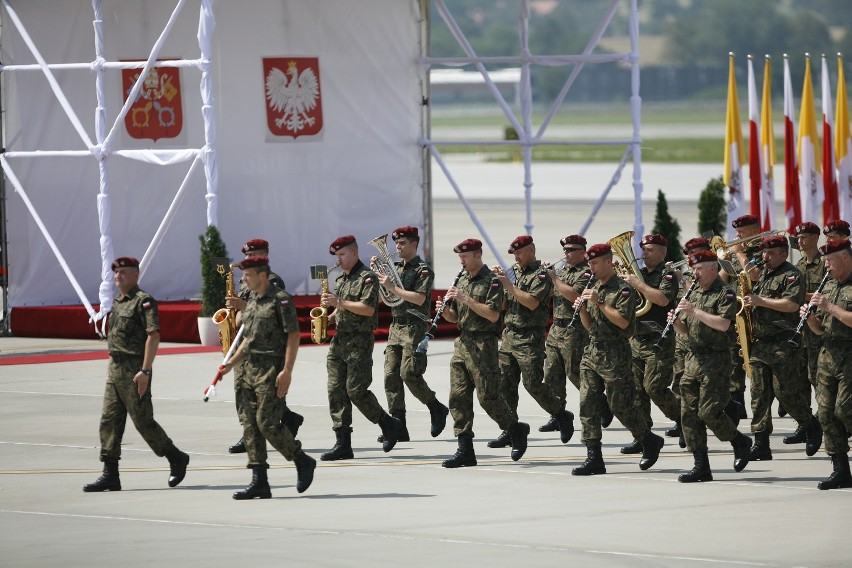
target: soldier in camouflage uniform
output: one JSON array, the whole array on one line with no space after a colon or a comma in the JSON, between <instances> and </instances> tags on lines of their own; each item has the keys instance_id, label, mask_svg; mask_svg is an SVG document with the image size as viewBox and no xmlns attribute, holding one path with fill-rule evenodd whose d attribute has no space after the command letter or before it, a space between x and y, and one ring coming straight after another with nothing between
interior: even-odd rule
<instances>
[{"instance_id":1,"label":"soldier in camouflage uniform","mask_svg":"<svg viewBox=\"0 0 852 568\"><path fill-rule=\"evenodd\" d=\"M806 429L806 452L808 456L814 455L821 445L822 434L818 419L812 414L810 399L804 396L801 382L808 380L800 374L795 361L795 351L789 343L791 333L774 322L781 321L794 328L798 321L797 312L804 299L805 291L804 279L801 272L786 260L788 253L788 241L783 235L773 235L763 239L760 245L764 261L764 268L751 293L743 298L744 308L750 310L753 340L750 350L752 416L752 431L755 435L755 442L749 459L755 461L772 459L769 437L773 429L771 411L773 393L799 425Z\"/></svg>"},{"instance_id":2,"label":"soldier in camouflage uniform","mask_svg":"<svg viewBox=\"0 0 852 568\"><path fill-rule=\"evenodd\" d=\"M141 436L158 457L166 456L170 464L169 487L175 487L184 479L190 457L176 447L161 426L154 420L151 387L153 363L159 344L158 304L152 297L138 287L139 261L131 257L119 257L112 264L114 279L119 291L108 317L107 345L110 356L100 424L100 460L104 463L103 474L94 482L83 487L84 492L121 491L118 463L121 456L121 444L128 414Z\"/></svg>"},{"instance_id":3,"label":"soldier in camouflage uniform","mask_svg":"<svg viewBox=\"0 0 852 568\"><path fill-rule=\"evenodd\" d=\"M664 264L669 242L663 235L651 234L643 237L640 242L645 267L641 269L642 278L630 273L625 279L628 284L645 297L651 306L649 312L637 319L636 332L630 340L632 355L632 370L637 389L637 397L643 416L650 429L653 425L651 414L651 400L676 427L680 421L680 402L671 390L673 378L675 338L671 335L660 341L660 328L665 326L667 314L674 306L679 287L676 272ZM622 454L636 454L642 451L641 440L635 440L632 444L621 448Z\"/></svg>"},{"instance_id":4,"label":"soldier in camouflage uniform","mask_svg":"<svg viewBox=\"0 0 852 568\"><path fill-rule=\"evenodd\" d=\"M567 443L574 434L573 413L564 409L565 402L557 397L544 381L545 338L549 316L549 302L553 286L549 276L536 256L535 245L531 236L523 234L512 241L507 252L514 255L516 263L512 268L515 282L497 265L493 268L506 292L503 306L505 310L505 326L499 351L499 364L501 376L501 392L516 417L519 399L518 390L522 376L525 389L546 412L556 420L562 443ZM510 445L511 436L505 429L498 438L487 445L493 448L501 448Z\"/></svg>"},{"instance_id":5,"label":"soldier in camouflage uniform","mask_svg":"<svg viewBox=\"0 0 852 568\"><path fill-rule=\"evenodd\" d=\"M226 298L226 307L237 311L238 328L241 318L240 312L245 309L251 292L244 281L240 280L239 290L236 297ZM269 246L268 241L261 239L251 239L242 247L241 251L246 258L257 256L269 256ZM282 403L283 413L282 420L295 436L304 420L303 416L292 411L286 406L286 395ZM269 283L285 291L284 280L274 272L269 272ZM245 439L241 438L238 442L228 448L229 453L246 453ZM244 373L241 367L236 367L234 373L234 388L236 393L243 379ZM236 409L239 417L241 415L240 408Z\"/></svg>"},{"instance_id":6,"label":"soldier in camouflage uniform","mask_svg":"<svg viewBox=\"0 0 852 568\"><path fill-rule=\"evenodd\" d=\"M477 465L473 444L473 405L474 389L482 407L501 429L509 431L512 445L511 458L517 462L526 451L529 425L519 422L500 392L497 336L499 328L500 312L504 299L504 291L499 280L482 261L482 242L476 239L468 239L453 247L465 272L459 274L456 285L450 287L445 297L435 303L445 320L457 323L461 335L455 340L455 350L450 363L450 409L454 422L454 434L458 439L458 449L453 457L441 463L444 468L457 468Z\"/></svg>"},{"instance_id":7,"label":"soldier in camouflage uniform","mask_svg":"<svg viewBox=\"0 0 852 568\"><path fill-rule=\"evenodd\" d=\"M852 476L848 457L849 447L848 439L852 429L852 251L849 240L834 240L821 247L827 269L831 276L822 293L814 293L810 303L817 308L816 313L809 316L807 322L811 330L822 338L817 375L817 387L818 415L823 428L826 451L830 456L833 463L833 472L828 478L818 483L818 488L822 490L852 487ZM802 315L811 307L807 305L801 308Z\"/></svg>"},{"instance_id":8,"label":"soldier in camouflage uniform","mask_svg":"<svg viewBox=\"0 0 852 568\"><path fill-rule=\"evenodd\" d=\"M727 373L731 364L726 333L736 315L738 307L735 291L719 278L718 257L712 251L695 251L688 259L697 283L689 297L679 301L677 319L674 310L668 315L676 332L686 340L688 349L685 360L685 370L680 382L682 425L685 441L694 458L694 467L690 472L680 475L678 480L684 483L713 481L709 463L706 430L708 426L720 440L731 442L735 454L734 469L738 472L745 468L749 460L749 452L752 440L738 431L733 421L724 411L729 399Z\"/></svg>"},{"instance_id":9,"label":"soldier in camouflage uniform","mask_svg":"<svg viewBox=\"0 0 852 568\"><path fill-rule=\"evenodd\" d=\"M437 437L444 430L449 410L437 398L424 379L424 374L427 364L427 355L416 351L418 345L425 337L427 325L424 320L410 314L407 310L416 310L428 319L430 312L430 301L435 272L416 254L420 240L417 227L406 226L395 229L391 234L400 260L393 265L404 288L399 289L388 275L377 273L379 283L393 295L404 301L391 307L392 319L385 355L384 371L385 375L384 385L390 414L400 420L402 427L397 441L410 441L410 435L407 428L404 383L418 400L427 406L430 412L432 437ZM379 258L373 257L372 262L376 262Z\"/></svg>"},{"instance_id":10,"label":"soldier in camouflage uniform","mask_svg":"<svg viewBox=\"0 0 852 568\"><path fill-rule=\"evenodd\" d=\"M606 473L601 448L600 398L605 394L613 413L632 434L643 443L643 453L639 465L645 471L656 463L664 443L663 439L653 433L642 417L638 406L635 402L636 388L631 373L631 356L629 339L635 331L637 294L627 283L615 274L611 247L607 244L595 244L586 251L586 258L596 281L593 286L585 290L575 302L574 308L579 310L583 326L589 331L590 341L585 350L581 363L580 411L583 428L582 442L587 446L587 458L583 464L572 471L573 475L590 475Z\"/></svg>"},{"instance_id":11,"label":"soldier in camouflage uniform","mask_svg":"<svg viewBox=\"0 0 852 568\"><path fill-rule=\"evenodd\" d=\"M329 322L337 326L327 357L329 409L337 441L330 451L320 455L323 462L354 458L351 442L353 403L372 423L378 423L381 428L384 452L388 452L395 446L401 427L401 422L384 411L369 388L372 381L372 357L374 345L374 331L377 326L378 283L376 274L365 266L359 259L357 243L353 235L345 235L330 243L329 252L337 257L342 273L336 280L335 293L329 292L322 295L321 306L335 308L329 316Z\"/></svg>"},{"instance_id":12,"label":"soldier in camouflage uniform","mask_svg":"<svg viewBox=\"0 0 852 568\"><path fill-rule=\"evenodd\" d=\"M236 500L265 499L272 498L267 475L267 441L288 460L294 462L297 470L297 492L303 493L312 483L316 461L302 451L301 444L287 426L281 422L284 400L292 381L292 373L298 351L300 336L296 312L289 294L269 282L270 271L268 256L255 255L244 259L239 266L244 272L243 280L251 293L247 304L242 312L243 340L234 355L221 369L223 375L239 364L243 375L235 390L248 456L248 467L253 471L251 483L244 490L233 493Z\"/></svg>"},{"instance_id":13,"label":"soldier in camouflage uniform","mask_svg":"<svg viewBox=\"0 0 852 568\"><path fill-rule=\"evenodd\" d=\"M558 270L553 266L546 267L553 286L553 322L546 339L545 348L544 381L560 402L560 408L565 408L567 395L566 380L570 382L580 391L580 363L584 349L588 343L588 333L574 314L573 303L586 287L591 277L591 273L585 260L586 239L579 235L569 235L559 241L565 255L562 268ZM607 428L614 419L604 396L601 400L603 410L601 419L602 427ZM538 428L540 432L559 431L559 424L554 416L547 423Z\"/></svg>"}]
</instances>

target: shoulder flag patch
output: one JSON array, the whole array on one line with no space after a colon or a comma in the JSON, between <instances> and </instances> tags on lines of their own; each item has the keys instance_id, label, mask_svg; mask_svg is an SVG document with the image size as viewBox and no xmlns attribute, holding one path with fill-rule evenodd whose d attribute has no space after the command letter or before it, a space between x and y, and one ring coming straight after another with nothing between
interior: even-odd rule
<instances>
[{"instance_id":1,"label":"shoulder flag patch","mask_svg":"<svg viewBox=\"0 0 852 568\"><path fill-rule=\"evenodd\" d=\"M793 282L795 281L797 277L795 275L791 275L787 277L787 281L789 282Z\"/></svg>"},{"instance_id":2,"label":"shoulder flag patch","mask_svg":"<svg viewBox=\"0 0 852 568\"><path fill-rule=\"evenodd\" d=\"M539 273L538 276L539 280L544 280L549 277L544 273Z\"/></svg>"},{"instance_id":3,"label":"shoulder flag patch","mask_svg":"<svg viewBox=\"0 0 852 568\"><path fill-rule=\"evenodd\" d=\"M674 275L670 273L666 273L668 274L665 274L665 279L669 281L673 280L674 276Z\"/></svg>"},{"instance_id":4,"label":"shoulder flag patch","mask_svg":"<svg viewBox=\"0 0 852 568\"><path fill-rule=\"evenodd\" d=\"M491 287L492 288L497 288L501 286L500 282L496 280L492 282Z\"/></svg>"},{"instance_id":5,"label":"shoulder flag patch","mask_svg":"<svg viewBox=\"0 0 852 568\"><path fill-rule=\"evenodd\" d=\"M368 277L366 278L365 278L364 282L365 286L367 284L371 284L373 281L372 277Z\"/></svg>"},{"instance_id":6,"label":"shoulder flag patch","mask_svg":"<svg viewBox=\"0 0 852 568\"><path fill-rule=\"evenodd\" d=\"M280 305L284 306L289 305L289 299L284 299L280 300Z\"/></svg>"},{"instance_id":7,"label":"shoulder flag patch","mask_svg":"<svg viewBox=\"0 0 852 568\"><path fill-rule=\"evenodd\" d=\"M621 293L622 297L626 298L630 296L631 294L630 289L624 288Z\"/></svg>"},{"instance_id":8,"label":"shoulder flag patch","mask_svg":"<svg viewBox=\"0 0 852 568\"><path fill-rule=\"evenodd\" d=\"M733 299L737 296L736 295L733 290L728 290L725 295L727 299Z\"/></svg>"},{"instance_id":9,"label":"shoulder flag patch","mask_svg":"<svg viewBox=\"0 0 852 568\"><path fill-rule=\"evenodd\" d=\"M150 309L152 305L150 301L147 301L142 304L143 309L148 310L146 309Z\"/></svg>"},{"instance_id":10,"label":"shoulder flag patch","mask_svg":"<svg viewBox=\"0 0 852 568\"><path fill-rule=\"evenodd\" d=\"M423 268L420 272L421 275L426 275L430 274L430 270L427 268Z\"/></svg>"}]
</instances>

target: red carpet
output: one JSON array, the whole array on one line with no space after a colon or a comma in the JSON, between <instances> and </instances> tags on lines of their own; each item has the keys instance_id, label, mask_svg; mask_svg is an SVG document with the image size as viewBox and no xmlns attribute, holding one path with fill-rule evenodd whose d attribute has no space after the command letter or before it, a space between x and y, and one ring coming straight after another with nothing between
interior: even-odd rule
<instances>
[{"instance_id":1,"label":"red carpet","mask_svg":"<svg viewBox=\"0 0 852 568\"><path fill-rule=\"evenodd\" d=\"M25 355L0 356L0 366L7 365L39 364L76 361L99 360L104 360L108 358L108 353L105 351L83 351L85 352L59 353L40 353ZM217 347L191 346L185 347L163 347L158 350L157 355L171 355L210 352L218 352L221 350Z\"/></svg>"}]
</instances>

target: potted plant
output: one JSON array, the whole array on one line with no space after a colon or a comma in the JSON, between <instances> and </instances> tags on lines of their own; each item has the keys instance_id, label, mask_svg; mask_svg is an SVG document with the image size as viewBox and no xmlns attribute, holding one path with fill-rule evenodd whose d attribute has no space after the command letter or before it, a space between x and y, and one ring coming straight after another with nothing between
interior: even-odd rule
<instances>
[{"instance_id":1,"label":"potted plant","mask_svg":"<svg viewBox=\"0 0 852 568\"><path fill-rule=\"evenodd\" d=\"M219 344L219 326L213 322L212 317L217 310L225 306L227 272L221 275L215 268L214 259L228 258L227 249L216 226L209 225L204 234L199 236L202 285L201 292L201 307L198 320L199 334L202 345L215 346Z\"/></svg>"}]
</instances>

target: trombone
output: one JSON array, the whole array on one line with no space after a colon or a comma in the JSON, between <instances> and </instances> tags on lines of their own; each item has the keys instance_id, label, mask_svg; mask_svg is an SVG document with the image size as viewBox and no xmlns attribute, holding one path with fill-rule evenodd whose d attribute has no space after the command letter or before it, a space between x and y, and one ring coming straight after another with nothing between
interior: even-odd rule
<instances>
[{"instance_id":1,"label":"trombone","mask_svg":"<svg viewBox=\"0 0 852 568\"><path fill-rule=\"evenodd\" d=\"M782 235L789 239L789 234L784 230L771 230L747 237L740 238L727 243L720 235L714 235L710 240L710 246L712 251L718 255L721 253L727 254L730 248L737 245L742 244L746 247L752 246L754 241L760 241L767 237L777 235Z\"/></svg>"}]
</instances>

